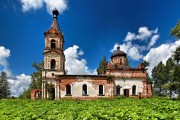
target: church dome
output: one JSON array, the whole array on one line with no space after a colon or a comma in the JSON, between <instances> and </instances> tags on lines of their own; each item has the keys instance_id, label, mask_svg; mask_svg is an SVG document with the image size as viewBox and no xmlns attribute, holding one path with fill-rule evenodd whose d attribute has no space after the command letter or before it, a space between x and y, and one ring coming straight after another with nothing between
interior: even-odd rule
<instances>
[{"instance_id":1,"label":"church dome","mask_svg":"<svg viewBox=\"0 0 180 120\"><path fill-rule=\"evenodd\" d=\"M125 53L122 51L121 51L119 46L118 46L116 51L113 52L111 56L111 60L113 57L120 56L122 56L126 57L127 56L126 53Z\"/></svg>"}]
</instances>

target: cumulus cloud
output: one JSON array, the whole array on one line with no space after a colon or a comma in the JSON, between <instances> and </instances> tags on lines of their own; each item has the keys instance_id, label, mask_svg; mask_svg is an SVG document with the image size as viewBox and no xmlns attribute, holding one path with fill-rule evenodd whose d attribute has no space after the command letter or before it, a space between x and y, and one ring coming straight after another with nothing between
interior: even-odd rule
<instances>
[{"instance_id":1,"label":"cumulus cloud","mask_svg":"<svg viewBox=\"0 0 180 120\"><path fill-rule=\"evenodd\" d=\"M18 74L15 78L11 78L7 80L9 81L11 88L11 96L15 96L16 97L23 93L25 89L26 91L28 89L31 82L31 76L23 74L19 75Z\"/></svg>"},{"instance_id":2,"label":"cumulus cloud","mask_svg":"<svg viewBox=\"0 0 180 120\"><path fill-rule=\"evenodd\" d=\"M148 44L148 49L150 49L156 42L159 37L159 35L154 35L151 39L149 45Z\"/></svg>"},{"instance_id":3,"label":"cumulus cloud","mask_svg":"<svg viewBox=\"0 0 180 120\"><path fill-rule=\"evenodd\" d=\"M136 39L136 35L134 33L128 32L125 38L125 41L130 41L134 39Z\"/></svg>"},{"instance_id":4,"label":"cumulus cloud","mask_svg":"<svg viewBox=\"0 0 180 120\"><path fill-rule=\"evenodd\" d=\"M66 69L68 72L68 74L78 74L80 75L85 74L89 75L87 74L97 74L96 71L97 70L90 70L87 66L87 61L84 59L79 59L80 56L84 54L85 53L81 50L77 50L80 48L76 45L73 46L68 48L64 51L64 52L66 59L65 63Z\"/></svg>"},{"instance_id":5,"label":"cumulus cloud","mask_svg":"<svg viewBox=\"0 0 180 120\"><path fill-rule=\"evenodd\" d=\"M8 65L9 67L9 64L7 60L9 58L10 54L10 50L5 48L6 47L0 46L0 67L1 67L0 71L5 71L8 75L9 77L11 74L11 70L10 72Z\"/></svg>"},{"instance_id":6,"label":"cumulus cloud","mask_svg":"<svg viewBox=\"0 0 180 120\"><path fill-rule=\"evenodd\" d=\"M143 58L143 56L142 52L145 51L149 50L154 45L158 39L159 37L158 32L158 28L157 28L154 30L150 30L146 27L140 27L138 31L138 34L132 33L133 32L128 32L124 40L124 43L120 45L120 49L126 53L127 53L130 58L136 61L138 61ZM115 51L117 48L118 44L115 44L113 48L112 47L111 52ZM140 43L142 44L138 44L138 41L142 42ZM149 44L146 43L148 42ZM134 42L135 41L137 42Z\"/></svg>"},{"instance_id":7,"label":"cumulus cloud","mask_svg":"<svg viewBox=\"0 0 180 120\"><path fill-rule=\"evenodd\" d=\"M146 27L140 27L138 31L138 34L133 33L129 32L127 34L124 41L140 40L146 40L152 36L153 34L157 34L158 32L158 28L157 28L154 30L150 30Z\"/></svg>"},{"instance_id":8,"label":"cumulus cloud","mask_svg":"<svg viewBox=\"0 0 180 120\"><path fill-rule=\"evenodd\" d=\"M43 0L20 0L22 7L23 12L26 12L32 9L36 10L37 9L42 8L43 4Z\"/></svg>"},{"instance_id":9,"label":"cumulus cloud","mask_svg":"<svg viewBox=\"0 0 180 120\"><path fill-rule=\"evenodd\" d=\"M177 41L173 43L169 43L160 45L160 46L155 48L151 48L149 52L147 54L143 59L151 63L150 64L148 71L149 75L151 75L151 72L154 67L161 61L164 63L162 64L166 64L166 60L167 61L169 57L171 57L173 52L176 48L176 47L180 46L180 40Z\"/></svg>"},{"instance_id":10,"label":"cumulus cloud","mask_svg":"<svg viewBox=\"0 0 180 120\"><path fill-rule=\"evenodd\" d=\"M24 90L28 88L31 81L31 77L28 75L23 74L19 75L18 75L14 78L12 78L13 74L12 76L10 69L9 68L9 64L7 59L10 57L10 50L2 46L0 46L0 72L3 71L5 71L7 74L9 79L8 80L10 84L10 89L12 97L13 96L18 96L23 93Z\"/></svg>"},{"instance_id":11,"label":"cumulus cloud","mask_svg":"<svg viewBox=\"0 0 180 120\"><path fill-rule=\"evenodd\" d=\"M51 14L52 10L55 8L60 12L58 13L63 13L67 8L67 0L20 0L20 4L21 2L23 12L26 12L32 10L36 10L41 8L45 5L48 12L49 13Z\"/></svg>"},{"instance_id":12,"label":"cumulus cloud","mask_svg":"<svg viewBox=\"0 0 180 120\"><path fill-rule=\"evenodd\" d=\"M140 27L138 31L139 33L136 37L136 39L144 40L151 36L152 34L153 33L154 33L153 29L151 32L147 27Z\"/></svg>"},{"instance_id":13,"label":"cumulus cloud","mask_svg":"<svg viewBox=\"0 0 180 120\"><path fill-rule=\"evenodd\" d=\"M133 46L133 47L130 48L128 53L130 54L127 54L133 58L133 59L137 61L138 60L142 58L143 56L143 55L139 53L139 51L138 47Z\"/></svg>"},{"instance_id":14,"label":"cumulus cloud","mask_svg":"<svg viewBox=\"0 0 180 120\"><path fill-rule=\"evenodd\" d=\"M120 49L126 53L130 58L136 61L138 61L138 60L143 58L143 56L140 52L139 46L138 45L134 45L130 42L128 42L121 45L117 44L114 45L113 49L111 49L111 52L115 51L116 49L117 51L117 47L120 46Z\"/></svg>"}]
</instances>

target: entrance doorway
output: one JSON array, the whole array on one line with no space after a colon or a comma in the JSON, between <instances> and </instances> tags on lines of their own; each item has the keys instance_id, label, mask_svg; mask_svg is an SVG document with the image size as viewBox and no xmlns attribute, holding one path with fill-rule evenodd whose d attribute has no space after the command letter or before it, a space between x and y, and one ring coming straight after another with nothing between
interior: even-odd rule
<instances>
[{"instance_id":1,"label":"entrance doorway","mask_svg":"<svg viewBox=\"0 0 180 120\"><path fill-rule=\"evenodd\" d=\"M128 97L129 95L129 89L124 89L124 96Z\"/></svg>"},{"instance_id":2,"label":"entrance doorway","mask_svg":"<svg viewBox=\"0 0 180 120\"><path fill-rule=\"evenodd\" d=\"M116 88L116 95L120 95L120 85L117 85Z\"/></svg>"}]
</instances>

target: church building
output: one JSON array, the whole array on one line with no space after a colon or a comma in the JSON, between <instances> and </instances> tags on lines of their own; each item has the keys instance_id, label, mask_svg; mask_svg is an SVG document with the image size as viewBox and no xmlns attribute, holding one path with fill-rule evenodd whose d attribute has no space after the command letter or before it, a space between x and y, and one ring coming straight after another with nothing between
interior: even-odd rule
<instances>
[{"instance_id":1,"label":"church building","mask_svg":"<svg viewBox=\"0 0 180 120\"><path fill-rule=\"evenodd\" d=\"M50 97L50 93L48 93L47 85L52 85L54 94L54 99L68 98L89 99L93 99L105 97L106 98L120 95L136 97L140 96L143 97L152 97L152 84L147 82L147 71L143 68L141 64L136 68L133 68L126 64L126 58L127 54L120 50L120 47L117 47L117 50L112 53L111 57L111 61L108 63L107 68L103 74L104 75L68 75L65 70L65 61L66 59L64 53L64 38L63 34L60 29L58 22L58 16L59 12L55 8L53 11L53 20L49 30L44 33L45 40L44 57L44 70L42 73L42 99L46 99Z\"/></svg>"}]
</instances>

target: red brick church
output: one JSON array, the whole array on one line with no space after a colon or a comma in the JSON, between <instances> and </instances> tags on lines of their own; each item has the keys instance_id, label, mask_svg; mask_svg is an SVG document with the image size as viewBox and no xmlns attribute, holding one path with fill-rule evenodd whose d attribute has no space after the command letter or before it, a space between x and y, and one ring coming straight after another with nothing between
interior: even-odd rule
<instances>
[{"instance_id":1,"label":"red brick church","mask_svg":"<svg viewBox=\"0 0 180 120\"><path fill-rule=\"evenodd\" d=\"M53 11L53 20L49 30L44 33L45 40L44 57L44 70L42 73L42 99L47 99L49 96L46 85L50 84L53 85L54 93L54 99L69 98L87 99L94 98L104 97L105 98L121 95L127 96L131 96L152 97L152 84L147 82L147 73L141 64L136 68L131 67L126 65L126 60L125 59L127 55L118 47L116 51L111 54L111 60L108 64L107 68L103 75L70 75L66 74L65 69L65 64L64 45L64 38L63 34L60 29L57 18L59 13L55 8Z\"/></svg>"}]
</instances>

